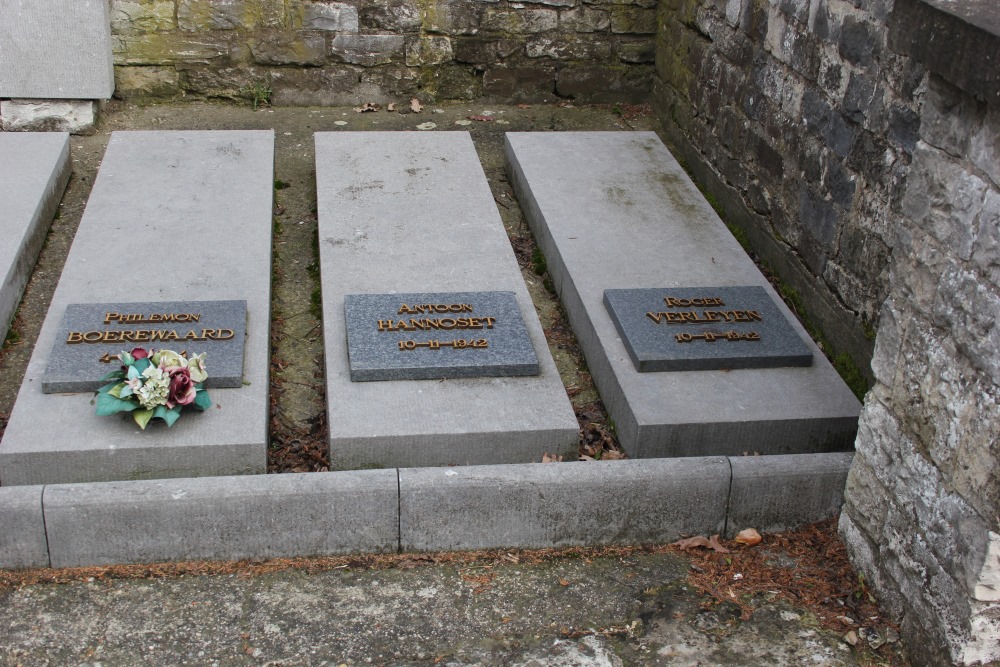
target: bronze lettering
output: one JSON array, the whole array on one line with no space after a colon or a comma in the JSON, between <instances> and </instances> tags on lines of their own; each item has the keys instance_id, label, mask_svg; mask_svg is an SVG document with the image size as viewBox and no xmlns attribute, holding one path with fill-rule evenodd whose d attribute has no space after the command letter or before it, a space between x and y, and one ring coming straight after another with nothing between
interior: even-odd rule
<instances>
[{"instance_id":1,"label":"bronze lettering","mask_svg":"<svg viewBox=\"0 0 1000 667\"><path fill-rule=\"evenodd\" d=\"M704 306L723 306L725 305L720 297L681 298L671 297L664 297L664 301L668 307L674 308L681 307Z\"/></svg>"}]
</instances>

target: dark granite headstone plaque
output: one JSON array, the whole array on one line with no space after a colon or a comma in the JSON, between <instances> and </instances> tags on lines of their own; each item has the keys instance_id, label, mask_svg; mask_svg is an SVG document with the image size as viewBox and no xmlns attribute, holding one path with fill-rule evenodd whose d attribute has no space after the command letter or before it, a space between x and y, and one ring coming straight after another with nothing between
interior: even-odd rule
<instances>
[{"instance_id":1,"label":"dark granite headstone plaque","mask_svg":"<svg viewBox=\"0 0 1000 667\"><path fill-rule=\"evenodd\" d=\"M538 362L513 292L490 291L486 292L411 293L403 294L348 294L345 299L350 375L352 381L401 380L539 375Z\"/></svg>"},{"instance_id":2,"label":"dark granite headstone plaque","mask_svg":"<svg viewBox=\"0 0 1000 667\"><path fill-rule=\"evenodd\" d=\"M242 387L247 314L246 300L228 301L205 301L71 304L67 306L42 379L42 391L47 393L96 391L103 384L99 379L113 370L118 362L112 355L138 347L157 350L167 349L192 355L206 353L207 387Z\"/></svg>"},{"instance_id":3,"label":"dark granite headstone plaque","mask_svg":"<svg viewBox=\"0 0 1000 667\"><path fill-rule=\"evenodd\" d=\"M604 302L637 370L641 372L808 366L812 364L812 352L763 288L758 286L720 287L609 289L604 291Z\"/></svg>"}]
</instances>

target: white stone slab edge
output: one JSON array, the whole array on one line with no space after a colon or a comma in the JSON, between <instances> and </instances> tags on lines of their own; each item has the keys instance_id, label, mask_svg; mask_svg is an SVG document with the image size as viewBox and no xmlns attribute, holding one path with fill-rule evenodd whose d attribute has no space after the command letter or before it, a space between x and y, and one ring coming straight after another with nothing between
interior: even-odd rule
<instances>
[{"instance_id":1,"label":"white stone slab edge","mask_svg":"<svg viewBox=\"0 0 1000 667\"><path fill-rule=\"evenodd\" d=\"M71 484L0 488L0 569L67 567L194 560L218 560L501 548L529 548L666 543L685 535L733 534L741 517L755 516L758 530L787 529L828 518L839 511L852 453L748 457L718 457L398 469ZM783 484L791 480L797 484L815 479L824 490L816 503L788 493Z\"/></svg>"},{"instance_id":2,"label":"white stone slab edge","mask_svg":"<svg viewBox=\"0 0 1000 667\"><path fill-rule=\"evenodd\" d=\"M25 233L20 242L17 257L4 278L0 291L0 343L5 339L9 326L22 297L23 293L70 178L71 170L69 134L64 134L62 148L44 189L43 194L27 225Z\"/></svg>"}]
</instances>

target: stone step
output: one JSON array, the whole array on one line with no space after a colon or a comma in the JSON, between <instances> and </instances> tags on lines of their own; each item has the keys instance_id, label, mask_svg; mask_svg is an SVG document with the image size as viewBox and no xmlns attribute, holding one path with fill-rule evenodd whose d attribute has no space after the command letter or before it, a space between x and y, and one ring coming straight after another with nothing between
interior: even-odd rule
<instances>
[{"instance_id":1,"label":"stone step","mask_svg":"<svg viewBox=\"0 0 1000 667\"><path fill-rule=\"evenodd\" d=\"M579 428L548 348L469 133L335 132L316 134L317 189L331 467L340 469L535 462L546 452L573 454ZM492 316L495 322L473 322L464 328L427 332L398 327L400 319L481 319ZM421 305L470 306L473 312L418 312ZM428 344L425 339L437 339L441 347L402 349L399 343ZM523 330L514 330L514 319L503 304L511 297L513 310L523 321ZM379 295L400 301L387 306L355 295ZM453 345L458 340L486 341L484 348ZM348 331L347 310L359 317L356 330ZM537 375L511 375L507 372L532 372L528 351L537 365ZM383 318L396 320L379 332L377 320ZM417 377L427 379L379 379Z\"/></svg>"},{"instance_id":2,"label":"stone step","mask_svg":"<svg viewBox=\"0 0 1000 667\"><path fill-rule=\"evenodd\" d=\"M0 247L0 273L4 277L0 286L0 342L6 337L8 327L17 307L71 174L69 135L64 133L24 133L2 132L0 136L0 212L0 238L4 239Z\"/></svg>"},{"instance_id":3,"label":"stone step","mask_svg":"<svg viewBox=\"0 0 1000 667\"><path fill-rule=\"evenodd\" d=\"M514 186L596 383L628 454L635 458L722 455L807 453L851 450L856 432L860 404L655 134L651 132L507 133L506 155ZM711 288L760 287L790 326L793 339L813 355L810 366L739 369L740 360L708 360L704 370L660 370L664 361L643 356L642 340L624 340L610 312L638 315L638 321L618 322L657 335L664 350L677 333L698 333L713 326L671 328L666 322L655 323L656 308L671 310L655 294L678 288L700 288L690 292L669 292L689 297L718 297ZM770 337L765 330L758 340L695 340L684 343L716 356L742 346L762 346ZM653 289L654 300L647 305L647 293L630 293L636 300L623 299L617 290ZM728 307L738 304L747 291L727 292ZM779 317L762 312L765 324L786 326ZM803 363L798 351L785 348L791 363ZM743 353L744 364L752 364L752 354ZM706 308L692 307L701 319Z\"/></svg>"},{"instance_id":4,"label":"stone step","mask_svg":"<svg viewBox=\"0 0 1000 667\"><path fill-rule=\"evenodd\" d=\"M267 439L273 171L273 131L180 131L176 132L116 132L112 136L24 378L0 448L0 485L20 485L265 473ZM203 413L189 411L171 428L154 419L143 432L125 416L96 417L93 393L43 394L42 382L52 351L67 344L58 334L68 305L183 302L245 301L247 314L242 388L211 389L214 407ZM99 356L133 348L132 342L75 345L94 357L98 371L112 368L96 362ZM185 344L135 343L140 345L180 350ZM207 370L212 375L212 348L208 346Z\"/></svg>"}]
</instances>

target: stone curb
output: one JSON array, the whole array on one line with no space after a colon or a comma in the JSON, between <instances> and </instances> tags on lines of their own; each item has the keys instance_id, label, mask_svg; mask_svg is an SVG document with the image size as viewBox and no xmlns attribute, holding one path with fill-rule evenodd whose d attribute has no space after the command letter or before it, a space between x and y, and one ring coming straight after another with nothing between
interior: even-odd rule
<instances>
[{"instance_id":1,"label":"stone curb","mask_svg":"<svg viewBox=\"0 0 1000 667\"><path fill-rule=\"evenodd\" d=\"M698 458L480 466L460 468L417 468L400 470L400 540L403 551L472 550L505 547L539 548L586 545L654 543L668 541L683 533L719 533L724 530L731 469L725 457Z\"/></svg>"},{"instance_id":2,"label":"stone curb","mask_svg":"<svg viewBox=\"0 0 1000 667\"><path fill-rule=\"evenodd\" d=\"M63 567L204 559L219 560L506 547L536 548L581 545L665 543L687 534L733 533L750 525L764 531L785 529L827 518L839 510L852 453L753 457L716 457L401 469L93 483L0 488L0 568Z\"/></svg>"}]
</instances>

